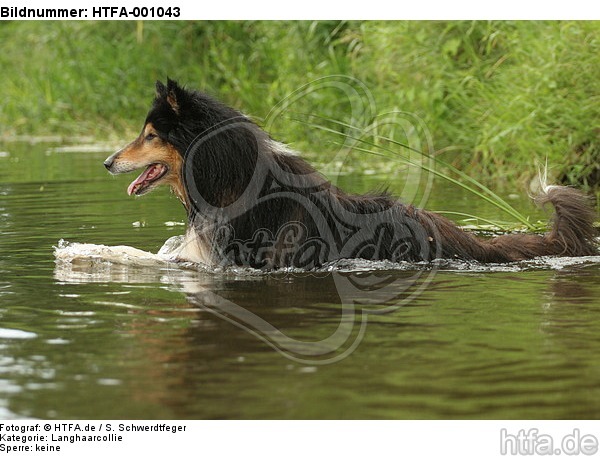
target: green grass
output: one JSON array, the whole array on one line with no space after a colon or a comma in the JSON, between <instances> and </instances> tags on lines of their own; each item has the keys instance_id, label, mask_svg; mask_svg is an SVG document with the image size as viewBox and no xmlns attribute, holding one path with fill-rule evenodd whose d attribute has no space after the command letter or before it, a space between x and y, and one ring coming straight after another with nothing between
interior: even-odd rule
<instances>
[{"instance_id":1,"label":"green grass","mask_svg":"<svg viewBox=\"0 0 600 456\"><path fill-rule=\"evenodd\" d=\"M3 70L3 82L0 86L0 137L21 134L58 134L64 136L91 136L99 140L121 138L137 132L152 98L154 81L169 76L195 88L201 88L268 124L273 135L325 162L338 150L339 137L324 129L314 129L315 122L350 136L358 128L370 128L370 141L376 148L383 138L395 137L392 124L372 129L380 114L403 110L421 120L430 133L436 158L482 181L491 176L496 184L505 180L525 182L537 173L537 164L548 159L554 179L586 186L596 186L600 180L600 81L600 22L221 22L0 22L0 64ZM335 75L345 76L324 81L338 81L338 85L320 82L318 91L305 90L300 98L277 118L268 117L272 107L306 83ZM371 159L365 153L356 166ZM334 119L338 124L322 122L317 119ZM387 147L394 147L393 142L383 140ZM352 88L349 98L343 88Z\"/></svg>"}]
</instances>

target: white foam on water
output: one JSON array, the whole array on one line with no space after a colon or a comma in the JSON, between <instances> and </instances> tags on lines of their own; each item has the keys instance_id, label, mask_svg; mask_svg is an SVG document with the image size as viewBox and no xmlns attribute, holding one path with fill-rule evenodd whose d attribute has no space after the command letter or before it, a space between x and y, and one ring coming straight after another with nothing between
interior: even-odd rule
<instances>
[{"instance_id":1,"label":"white foam on water","mask_svg":"<svg viewBox=\"0 0 600 456\"><path fill-rule=\"evenodd\" d=\"M61 239L54 248L55 263L54 278L61 282L79 283L98 282L143 283L166 282L180 282L182 277L189 277L190 273L206 270L204 266L197 264L175 262L177 249L182 243L183 236L176 236L167 240L160 251L156 254L129 246L108 246L99 244L73 243ZM180 276L172 280L172 276Z\"/></svg>"},{"instance_id":2,"label":"white foam on water","mask_svg":"<svg viewBox=\"0 0 600 456\"><path fill-rule=\"evenodd\" d=\"M249 278L253 277L308 273L299 268L285 268L275 271L267 272L251 268L234 266L210 268L202 264L176 261L177 255L184 241L184 235L170 237L156 254L125 245L112 246L78 243L71 243L61 239L53 252L56 259L55 278L60 281L75 282L105 281L132 282L142 283L146 282L165 281L165 275L179 282L178 278L190 279L189 272L198 273L224 275ZM600 256L588 256L586 257L543 257L520 262L500 264L488 264L459 260L440 259L429 262L405 262L375 261L360 259L343 259L330 262L309 273L327 273L331 272L356 273L379 271L425 271L436 270L452 272L516 272L535 269L546 270L559 270L570 267L586 267L600 264Z\"/></svg>"},{"instance_id":3,"label":"white foam on water","mask_svg":"<svg viewBox=\"0 0 600 456\"><path fill-rule=\"evenodd\" d=\"M600 256L585 256L581 257L541 257L522 262L521 263L523 269L547 269L560 270L568 267L579 266L587 266L600 265Z\"/></svg>"},{"instance_id":4,"label":"white foam on water","mask_svg":"<svg viewBox=\"0 0 600 456\"><path fill-rule=\"evenodd\" d=\"M5 328L0 328L0 339L32 339L37 337L36 333L21 330Z\"/></svg>"},{"instance_id":5,"label":"white foam on water","mask_svg":"<svg viewBox=\"0 0 600 456\"><path fill-rule=\"evenodd\" d=\"M69 344L72 342L70 340L61 338L57 338L53 339L47 339L46 342L47 344L52 345L64 345Z\"/></svg>"},{"instance_id":6,"label":"white foam on water","mask_svg":"<svg viewBox=\"0 0 600 456\"><path fill-rule=\"evenodd\" d=\"M61 239L58 243L54 250L55 259L59 262L74 264L116 264L137 267L162 265L166 263L168 259L158 255L129 246L120 245L116 246L76 243L70 243Z\"/></svg>"}]
</instances>

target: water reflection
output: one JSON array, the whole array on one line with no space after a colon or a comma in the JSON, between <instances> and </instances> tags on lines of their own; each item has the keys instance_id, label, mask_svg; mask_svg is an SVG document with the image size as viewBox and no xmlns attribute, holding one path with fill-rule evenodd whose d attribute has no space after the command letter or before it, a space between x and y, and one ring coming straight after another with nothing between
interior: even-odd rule
<instances>
[{"instance_id":1,"label":"water reflection","mask_svg":"<svg viewBox=\"0 0 600 456\"><path fill-rule=\"evenodd\" d=\"M19 149L12 144L4 147L11 155L0 159L0 369L0 418L234 418L600 418L600 307L600 266L598 258L548 259L501 266L446 262L430 265L346 263L311 273L254 274L250 271L209 271L156 261L148 252L158 252L167 236L183 234L185 214L173 195L159 191L142 199L128 199L123 191L131 177L108 179L101 164L105 153L45 153L49 145L34 145ZM106 261L89 251L78 260L56 261L52 251L62 237L74 243L131 246L143 251L141 260L129 249L128 260ZM429 208L464 210L494 219L501 216L457 191L437 184ZM382 183L353 176L343 183L347 188L368 189ZM305 364L329 361L350 351L351 355L330 364ZM520 209L529 211L529 203L522 200Z\"/></svg>"},{"instance_id":2,"label":"water reflection","mask_svg":"<svg viewBox=\"0 0 600 456\"><path fill-rule=\"evenodd\" d=\"M431 284L437 270L487 273L554 268L560 271L566 266L598 264L598 258L549 258L508 265L483 265L458 261L446 261L433 264L392 264L385 262L366 262L362 260L346 260L323 266L320 270L309 272L291 270L272 273L234 268L216 273L198 265L170 263L159 251L158 255L125 246L108 247L89 244L72 244L61 241L55 251L57 259L54 276L60 282L161 283L168 284L170 290L183 293L189 302L204 312L208 312L255 337L290 360L317 365L338 362L351 354L362 340L366 330L369 316L390 313L415 300ZM326 303L330 313L321 323L328 322L331 332L317 340L302 340L291 335L301 322L291 309L313 309L316 301ZM550 283L566 296L573 297L572 290L557 287L562 282L555 277ZM179 238L166 241L169 245Z\"/></svg>"},{"instance_id":3,"label":"water reflection","mask_svg":"<svg viewBox=\"0 0 600 456\"><path fill-rule=\"evenodd\" d=\"M252 271L241 271L218 274L178 267L157 259L153 267L140 267L140 257L125 256L120 258L120 262L133 261L136 266L106 262L122 248L110 249L103 260L92 259L88 256L80 256L70 245L57 249L59 259L53 276L61 282L80 283L91 282L132 283L167 283L170 290L183 293L189 302L204 312L210 313L257 338L283 355L297 362L328 363L338 361L352 352L364 334L366 314L355 307L355 302L346 295L340 295L340 283L346 284L349 275L336 272L299 273L257 274ZM329 313L327 321L332 327L332 333L317 340L302 340L285 332L305 323L297 317L315 305L315 297L317 302L326 303ZM154 257L149 254L142 262L151 261ZM66 261L65 252L69 248L70 261ZM87 255L90 251L90 246L84 246Z\"/></svg>"}]
</instances>

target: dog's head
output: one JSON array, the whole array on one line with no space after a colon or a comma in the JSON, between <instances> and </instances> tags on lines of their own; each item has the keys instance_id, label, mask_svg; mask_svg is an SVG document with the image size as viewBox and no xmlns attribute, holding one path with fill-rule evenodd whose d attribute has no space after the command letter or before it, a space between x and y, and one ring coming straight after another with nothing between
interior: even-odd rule
<instances>
[{"instance_id":1,"label":"dog's head","mask_svg":"<svg viewBox=\"0 0 600 456\"><path fill-rule=\"evenodd\" d=\"M160 82L156 82L156 97L139 136L132 142L106 159L104 165L110 173L115 174L127 173L143 168L144 170L129 186L127 190L128 194L140 196L149 192L162 184L170 185L180 199L185 202L181 174L183 159L183 153L172 140L173 132L177 127L182 107L186 100L187 92L174 81L168 80L167 87Z\"/></svg>"},{"instance_id":2,"label":"dog's head","mask_svg":"<svg viewBox=\"0 0 600 456\"><path fill-rule=\"evenodd\" d=\"M238 199L244 192L253 177L261 147L270 141L268 135L249 119L238 111L223 104L205 93L187 90L169 79L166 86L160 82L156 82L156 94L152 107L147 116L141 133L134 141L106 159L103 165L113 174L127 173L139 169L145 169L128 187L128 194L141 196L163 184L169 184L187 209L201 206L205 202L216 207L222 207Z\"/></svg>"}]
</instances>

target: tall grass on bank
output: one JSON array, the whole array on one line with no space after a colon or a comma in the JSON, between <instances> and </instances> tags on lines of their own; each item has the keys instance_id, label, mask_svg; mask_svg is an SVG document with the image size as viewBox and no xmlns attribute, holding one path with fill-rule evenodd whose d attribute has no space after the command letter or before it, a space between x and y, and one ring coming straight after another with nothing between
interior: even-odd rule
<instances>
[{"instance_id":1,"label":"tall grass on bank","mask_svg":"<svg viewBox=\"0 0 600 456\"><path fill-rule=\"evenodd\" d=\"M0 137L18 134L90 135L98 139L122 137L139 129L153 93L153 81L169 76L195 88L202 88L258 119L265 117L273 105L308 81L335 74L349 75L363 82L371 91L378 113L398 109L421 117L431 132L439 158L470 175L527 179L535 174L536 163L547 158L555 175L568 183L596 185L600 179L600 117L599 113L600 79L600 22L247 22L219 22L0 22L0 64L3 70L3 82L0 86ZM332 150L331 135L302 123L276 124L274 135L300 149L327 154ZM303 101L302 110L340 121L341 133L350 133L342 124L351 124L350 103L332 90Z\"/></svg>"}]
</instances>

